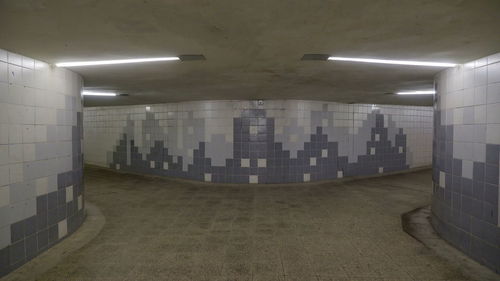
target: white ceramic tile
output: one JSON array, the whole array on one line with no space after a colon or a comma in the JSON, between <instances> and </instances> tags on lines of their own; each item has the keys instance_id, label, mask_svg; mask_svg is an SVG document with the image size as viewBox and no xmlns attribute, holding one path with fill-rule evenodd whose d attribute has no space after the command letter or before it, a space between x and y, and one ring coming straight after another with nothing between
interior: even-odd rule
<instances>
[{"instance_id":1,"label":"white ceramic tile","mask_svg":"<svg viewBox=\"0 0 500 281\"><path fill-rule=\"evenodd\" d=\"M15 183L22 182L24 178L23 177L23 165L21 164L10 164L9 167L9 173L10 183Z\"/></svg>"},{"instance_id":2,"label":"white ceramic tile","mask_svg":"<svg viewBox=\"0 0 500 281\"><path fill-rule=\"evenodd\" d=\"M44 178L39 178L35 180L35 186L36 196L40 196L48 193L48 188L49 184L48 181L48 177L42 177Z\"/></svg>"},{"instance_id":3,"label":"white ceramic tile","mask_svg":"<svg viewBox=\"0 0 500 281\"><path fill-rule=\"evenodd\" d=\"M474 123L477 124L485 124L487 119L487 110L486 105L479 105L474 107Z\"/></svg>"},{"instance_id":4,"label":"white ceramic tile","mask_svg":"<svg viewBox=\"0 0 500 281\"><path fill-rule=\"evenodd\" d=\"M310 165L312 166L316 166L317 164L316 158L315 157L311 157L310 160Z\"/></svg>"},{"instance_id":5,"label":"white ceramic tile","mask_svg":"<svg viewBox=\"0 0 500 281\"><path fill-rule=\"evenodd\" d=\"M35 141L35 126L33 125L22 125L23 129L22 142L25 143L34 143Z\"/></svg>"},{"instance_id":6,"label":"white ceramic tile","mask_svg":"<svg viewBox=\"0 0 500 281\"><path fill-rule=\"evenodd\" d=\"M22 143L23 127L22 125L9 125L9 144L17 144Z\"/></svg>"},{"instance_id":7,"label":"white ceramic tile","mask_svg":"<svg viewBox=\"0 0 500 281\"><path fill-rule=\"evenodd\" d=\"M496 103L500 103L500 83L497 83L493 84L488 84L486 91L486 96L487 104Z\"/></svg>"},{"instance_id":8,"label":"white ceramic tile","mask_svg":"<svg viewBox=\"0 0 500 281\"><path fill-rule=\"evenodd\" d=\"M8 62L9 64L13 64L18 66L22 66L22 56L18 54L10 52L7 53L8 57Z\"/></svg>"},{"instance_id":9,"label":"white ceramic tile","mask_svg":"<svg viewBox=\"0 0 500 281\"><path fill-rule=\"evenodd\" d=\"M446 185L445 181L446 181L445 173L441 171L439 173L439 185L441 188L445 188L445 183Z\"/></svg>"},{"instance_id":10,"label":"white ceramic tile","mask_svg":"<svg viewBox=\"0 0 500 281\"><path fill-rule=\"evenodd\" d=\"M22 74L22 67L15 65L9 64L8 67L8 77L9 83L17 85L23 85Z\"/></svg>"},{"instance_id":11,"label":"white ceramic tile","mask_svg":"<svg viewBox=\"0 0 500 281\"><path fill-rule=\"evenodd\" d=\"M8 206L10 203L10 190L9 186L0 186L0 208L6 206Z\"/></svg>"},{"instance_id":12,"label":"white ceramic tile","mask_svg":"<svg viewBox=\"0 0 500 281\"><path fill-rule=\"evenodd\" d=\"M310 180L310 174L309 173L305 173L304 175L303 173L303 181L305 182L309 182Z\"/></svg>"},{"instance_id":13,"label":"white ceramic tile","mask_svg":"<svg viewBox=\"0 0 500 281\"><path fill-rule=\"evenodd\" d=\"M0 124L0 145L4 144L8 144L9 142L9 125L7 124Z\"/></svg>"},{"instance_id":14,"label":"white ceramic tile","mask_svg":"<svg viewBox=\"0 0 500 281\"><path fill-rule=\"evenodd\" d=\"M212 174L210 173L206 173L205 172L204 177L205 182L211 182L212 180Z\"/></svg>"},{"instance_id":15,"label":"white ceramic tile","mask_svg":"<svg viewBox=\"0 0 500 281\"><path fill-rule=\"evenodd\" d=\"M0 186L2 186L6 185L10 183L9 170L9 165L0 165Z\"/></svg>"},{"instance_id":16,"label":"white ceramic tile","mask_svg":"<svg viewBox=\"0 0 500 281\"><path fill-rule=\"evenodd\" d=\"M486 142L490 144L500 144L500 124L487 124L486 129Z\"/></svg>"},{"instance_id":17,"label":"white ceramic tile","mask_svg":"<svg viewBox=\"0 0 500 281\"><path fill-rule=\"evenodd\" d=\"M9 145L0 145L0 165L4 165L9 164Z\"/></svg>"},{"instance_id":18,"label":"white ceramic tile","mask_svg":"<svg viewBox=\"0 0 500 281\"><path fill-rule=\"evenodd\" d=\"M250 126L250 134L255 135L259 134L258 133L258 129L257 126Z\"/></svg>"},{"instance_id":19,"label":"white ceramic tile","mask_svg":"<svg viewBox=\"0 0 500 281\"><path fill-rule=\"evenodd\" d=\"M250 167L250 159L241 159L241 167Z\"/></svg>"},{"instance_id":20,"label":"white ceramic tile","mask_svg":"<svg viewBox=\"0 0 500 281\"><path fill-rule=\"evenodd\" d=\"M258 175L250 175L249 178L249 183L255 184L258 183Z\"/></svg>"},{"instance_id":21,"label":"white ceramic tile","mask_svg":"<svg viewBox=\"0 0 500 281\"><path fill-rule=\"evenodd\" d=\"M35 141L38 142L46 142L47 140L47 129L46 125L36 125L34 126L35 130Z\"/></svg>"},{"instance_id":22,"label":"white ceramic tile","mask_svg":"<svg viewBox=\"0 0 500 281\"><path fill-rule=\"evenodd\" d=\"M487 106L486 112L487 116L487 123L489 124L498 123L496 124L500 123L500 103L496 103L492 104L490 102Z\"/></svg>"},{"instance_id":23,"label":"white ceramic tile","mask_svg":"<svg viewBox=\"0 0 500 281\"><path fill-rule=\"evenodd\" d=\"M483 66L481 67L475 68L474 73L475 71L474 80L475 87L480 86L487 84L487 66Z\"/></svg>"},{"instance_id":24,"label":"white ceramic tile","mask_svg":"<svg viewBox=\"0 0 500 281\"><path fill-rule=\"evenodd\" d=\"M7 63L8 61L8 55L7 51L0 49L0 61L3 62Z\"/></svg>"},{"instance_id":25,"label":"white ceramic tile","mask_svg":"<svg viewBox=\"0 0 500 281\"><path fill-rule=\"evenodd\" d=\"M10 145L9 146L9 163L19 163L23 162L23 145L21 144L12 144Z\"/></svg>"},{"instance_id":26,"label":"white ceramic tile","mask_svg":"<svg viewBox=\"0 0 500 281\"><path fill-rule=\"evenodd\" d=\"M70 186L66 187L66 203L71 202L73 199L73 186Z\"/></svg>"},{"instance_id":27,"label":"white ceramic tile","mask_svg":"<svg viewBox=\"0 0 500 281\"><path fill-rule=\"evenodd\" d=\"M58 238L60 239L66 236L67 234L67 220L65 219L58 223Z\"/></svg>"},{"instance_id":28,"label":"white ceramic tile","mask_svg":"<svg viewBox=\"0 0 500 281\"><path fill-rule=\"evenodd\" d=\"M496 62L498 63L490 64L487 67L487 80L488 84L497 83L499 83L500 81L500 62Z\"/></svg>"},{"instance_id":29,"label":"white ceramic tile","mask_svg":"<svg viewBox=\"0 0 500 281\"><path fill-rule=\"evenodd\" d=\"M322 127L327 127L328 125L328 119L322 119Z\"/></svg>"},{"instance_id":30,"label":"white ceramic tile","mask_svg":"<svg viewBox=\"0 0 500 281\"><path fill-rule=\"evenodd\" d=\"M33 144L23 144L23 161L26 162L35 161L35 145Z\"/></svg>"},{"instance_id":31,"label":"white ceramic tile","mask_svg":"<svg viewBox=\"0 0 500 281\"><path fill-rule=\"evenodd\" d=\"M0 82L8 82L8 67L7 63L0 61Z\"/></svg>"}]
</instances>

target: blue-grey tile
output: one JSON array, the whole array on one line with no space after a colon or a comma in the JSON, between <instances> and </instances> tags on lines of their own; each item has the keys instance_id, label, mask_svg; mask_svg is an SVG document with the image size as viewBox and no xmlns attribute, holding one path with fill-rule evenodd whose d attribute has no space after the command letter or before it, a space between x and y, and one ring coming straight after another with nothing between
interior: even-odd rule
<instances>
[{"instance_id":1,"label":"blue-grey tile","mask_svg":"<svg viewBox=\"0 0 500 281\"><path fill-rule=\"evenodd\" d=\"M486 144L486 163L491 165L495 165L498 166L499 164L499 148L500 146L495 144Z\"/></svg>"},{"instance_id":2,"label":"blue-grey tile","mask_svg":"<svg viewBox=\"0 0 500 281\"><path fill-rule=\"evenodd\" d=\"M26 256L25 255L25 243L24 239L12 244L10 247L10 261L11 265L17 264L24 261Z\"/></svg>"},{"instance_id":3,"label":"blue-grey tile","mask_svg":"<svg viewBox=\"0 0 500 281\"><path fill-rule=\"evenodd\" d=\"M21 221L14 223L10 225L11 235L11 243L14 243L20 240L23 240L25 235L25 222L26 221L22 220Z\"/></svg>"}]
</instances>

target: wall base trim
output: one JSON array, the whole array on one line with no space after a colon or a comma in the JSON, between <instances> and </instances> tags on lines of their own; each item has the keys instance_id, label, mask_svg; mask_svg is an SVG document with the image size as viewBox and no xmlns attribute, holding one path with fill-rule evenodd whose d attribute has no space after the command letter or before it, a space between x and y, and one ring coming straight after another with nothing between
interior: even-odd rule
<instances>
[{"instance_id":1,"label":"wall base trim","mask_svg":"<svg viewBox=\"0 0 500 281\"><path fill-rule=\"evenodd\" d=\"M330 183L328 182L337 183L349 182L351 181L381 177L395 175L403 174L427 170L433 169L431 165L425 165L427 166L415 167L404 170L384 173L380 174L376 174L361 176L357 176L347 177L339 179L335 179L321 180L309 182L283 183L258 183L259 186L263 186L296 185L303 185L323 183ZM187 179L179 177L162 176L158 175L146 174L118 170L98 165L87 163L85 163L84 168L101 169L108 171L122 174L126 174L135 175L153 178L157 178L168 179L179 182L213 185L255 185L257 184L243 183L220 183L206 182L194 180Z\"/></svg>"}]
</instances>

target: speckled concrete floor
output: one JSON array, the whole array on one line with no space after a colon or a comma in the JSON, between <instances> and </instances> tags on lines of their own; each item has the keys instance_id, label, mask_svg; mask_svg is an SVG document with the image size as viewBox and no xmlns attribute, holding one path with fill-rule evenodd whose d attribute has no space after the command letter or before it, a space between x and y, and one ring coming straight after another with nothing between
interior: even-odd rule
<instances>
[{"instance_id":1,"label":"speckled concrete floor","mask_svg":"<svg viewBox=\"0 0 500 281\"><path fill-rule=\"evenodd\" d=\"M87 200L96 203L106 218L104 229L94 240L54 268L40 276L38 280L170 280L174 281L193 280L295 280L300 281L319 280L466 280L453 265L448 264L411 237L402 231L400 214L430 203L431 187L430 171L340 183L276 185L218 185L120 174L95 168L87 168L85 177Z\"/></svg>"}]
</instances>

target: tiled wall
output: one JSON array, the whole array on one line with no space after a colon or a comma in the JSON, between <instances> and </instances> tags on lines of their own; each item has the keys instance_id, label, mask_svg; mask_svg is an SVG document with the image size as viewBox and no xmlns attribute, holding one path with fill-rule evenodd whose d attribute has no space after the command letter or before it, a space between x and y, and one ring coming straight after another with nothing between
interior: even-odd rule
<instances>
[{"instance_id":1,"label":"tiled wall","mask_svg":"<svg viewBox=\"0 0 500 281\"><path fill-rule=\"evenodd\" d=\"M495 55L485 58L441 72L436 78L437 91L435 109L433 155L434 169L433 173L434 191L432 210L434 226L441 236L473 258L500 273L499 180L500 120L500 53Z\"/></svg>"},{"instance_id":2,"label":"tiled wall","mask_svg":"<svg viewBox=\"0 0 500 281\"><path fill-rule=\"evenodd\" d=\"M59 241L72 232L80 225L83 219L82 153L81 147L82 127L82 108L80 94L82 80L78 75L66 70L52 67L45 63L12 53L0 49L0 277L13 270Z\"/></svg>"},{"instance_id":3,"label":"tiled wall","mask_svg":"<svg viewBox=\"0 0 500 281\"><path fill-rule=\"evenodd\" d=\"M327 102L267 100L260 103L256 101L208 101L136 106L84 108L84 144L86 162L120 170L179 177L212 182L251 183L270 183L303 182L382 173L431 164L432 138L432 107L393 106L364 104L343 104Z\"/></svg>"}]
</instances>

